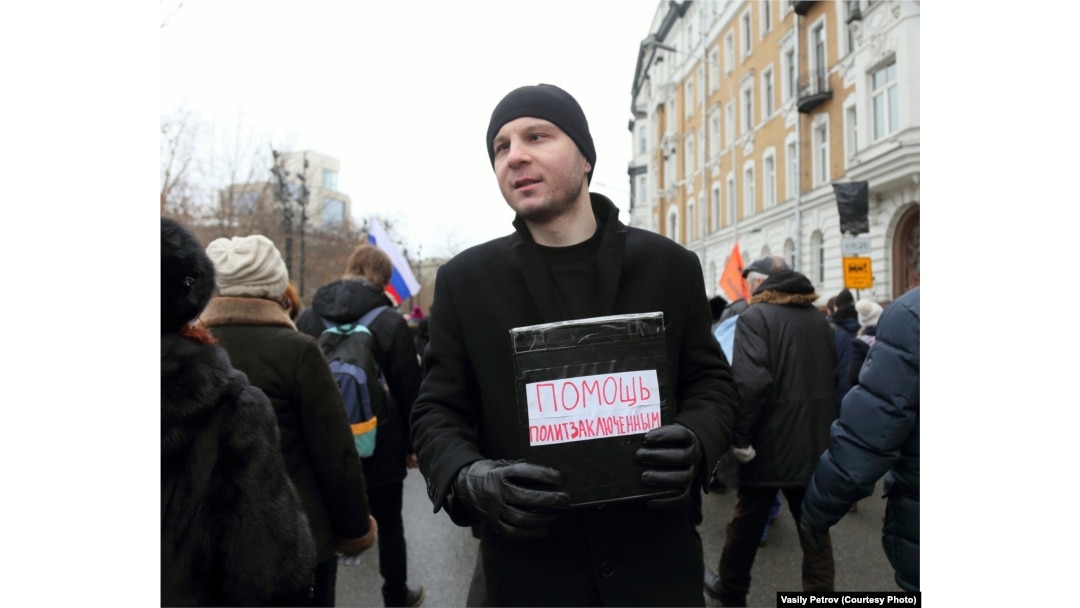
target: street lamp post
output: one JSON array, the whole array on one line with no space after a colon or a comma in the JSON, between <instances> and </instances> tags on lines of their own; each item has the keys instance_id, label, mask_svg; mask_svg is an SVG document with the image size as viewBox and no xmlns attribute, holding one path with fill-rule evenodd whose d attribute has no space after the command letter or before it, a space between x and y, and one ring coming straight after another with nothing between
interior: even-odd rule
<instances>
[{"instance_id":1,"label":"street lamp post","mask_svg":"<svg viewBox=\"0 0 1080 608\"><path fill-rule=\"evenodd\" d=\"M275 192L275 199L283 205L282 227L285 234L285 243L286 251L285 258L286 270L291 276L292 242L292 223L293 211L291 205L291 198L288 194L286 181L287 173L283 166L284 159L281 157L281 153L271 148L274 163L270 170L277 180L277 188Z\"/></svg>"},{"instance_id":2,"label":"street lamp post","mask_svg":"<svg viewBox=\"0 0 1080 608\"><path fill-rule=\"evenodd\" d=\"M300 252L298 292L301 298L304 294L305 256L305 228L308 217L306 213L307 205L309 201L309 190L306 184L306 176L309 165L305 152L303 155L302 171L297 175L300 182L300 187L297 201L300 207Z\"/></svg>"}]
</instances>

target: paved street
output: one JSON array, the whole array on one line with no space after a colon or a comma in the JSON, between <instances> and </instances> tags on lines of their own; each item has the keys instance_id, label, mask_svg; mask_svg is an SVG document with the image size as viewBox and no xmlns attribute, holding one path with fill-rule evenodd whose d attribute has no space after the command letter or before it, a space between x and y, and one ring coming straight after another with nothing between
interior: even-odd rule
<instances>
[{"instance_id":1,"label":"paved street","mask_svg":"<svg viewBox=\"0 0 1080 608\"><path fill-rule=\"evenodd\" d=\"M424 607L464 606L475 561L478 541L473 538L469 529L455 526L443 512L432 514L432 508L424 490L424 480L417 470L411 470L405 482L404 514L409 556L410 584L424 584L427 594ZM876 494L861 501L857 513L847 515L832 531L836 568L836 586L838 591L898 591L889 565L882 552L880 541L881 519L884 508L879 484ZM785 503L778 518L771 527L768 542L759 549L752 573L753 581L748 599L751 606L775 606L775 592L802 590L799 576L801 558L796 531ZM365 556L361 566L338 568L337 605L342 606L382 606L377 550L373 548ZM716 570L723 542L724 529L734 507L735 492L730 490L724 494L712 493L704 496L704 523L700 528L707 567ZM707 606L719 606L711 598L705 596Z\"/></svg>"}]
</instances>

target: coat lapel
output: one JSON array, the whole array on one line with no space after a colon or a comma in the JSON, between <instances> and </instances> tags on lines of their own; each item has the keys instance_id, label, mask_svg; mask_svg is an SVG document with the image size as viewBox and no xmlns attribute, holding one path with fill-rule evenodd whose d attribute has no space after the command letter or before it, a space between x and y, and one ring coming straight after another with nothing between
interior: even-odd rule
<instances>
[{"instance_id":1,"label":"coat lapel","mask_svg":"<svg viewBox=\"0 0 1080 608\"><path fill-rule=\"evenodd\" d=\"M599 315L610 315L615 313L614 308L623 264L627 231L625 226L618 219L618 210L610 200L598 194L591 193L591 202L598 222L602 223L604 232L602 238L597 264L598 282L596 294Z\"/></svg>"},{"instance_id":2,"label":"coat lapel","mask_svg":"<svg viewBox=\"0 0 1080 608\"><path fill-rule=\"evenodd\" d=\"M595 193L590 193L593 210L604 231L597 260L598 284L592 308L597 316L613 315L625 250L626 229L618 220L618 210L607 198ZM527 227L518 216L513 223L518 231L518 239L514 247L521 265L521 270L532 299L545 323L565 320L560 318L549 271L539 249L527 234Z\"/></svg>"}]
</instances>

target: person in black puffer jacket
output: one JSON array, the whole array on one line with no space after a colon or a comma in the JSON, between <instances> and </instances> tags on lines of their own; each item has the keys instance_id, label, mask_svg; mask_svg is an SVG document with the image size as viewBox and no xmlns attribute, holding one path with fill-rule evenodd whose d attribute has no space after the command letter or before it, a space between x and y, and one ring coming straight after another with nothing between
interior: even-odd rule
<instances>
[{"instance_id":1,"label":"person in black puffer jacket","mask_svg":"<svg viewBox=\"0 0 1080 608\"><path fill-rule=\"evenodd\" d=\"M878 479L884 476L884 494L888 498L882 535L882 543L887 557L894 568L896 583L905 591L920 591L919 422L920 288L916 287L890 304L881 315L874 344L870 349L857 385L845 397L840 418L832 424L828 449L820 458L803 502L800 534L813 542L845 515L849 504L871 494Z\"/></svg>"}]
</instances>

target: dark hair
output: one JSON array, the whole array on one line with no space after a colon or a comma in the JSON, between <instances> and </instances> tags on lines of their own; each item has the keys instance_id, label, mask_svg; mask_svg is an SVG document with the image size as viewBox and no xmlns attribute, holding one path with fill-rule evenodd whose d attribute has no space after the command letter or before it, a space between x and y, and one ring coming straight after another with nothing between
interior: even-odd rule
<instances>
[{"instance_id":1,"label":"dark hair","mask_svg":"<svg viewBox=\"0 0 1080 608\"><path fill-rule=\"evenodd\" d=\"M719 296L713 296L709 301L711 314L713 322L717 321L728 304L728 302L723 298Z\"/></svg>"}]
</instances>

